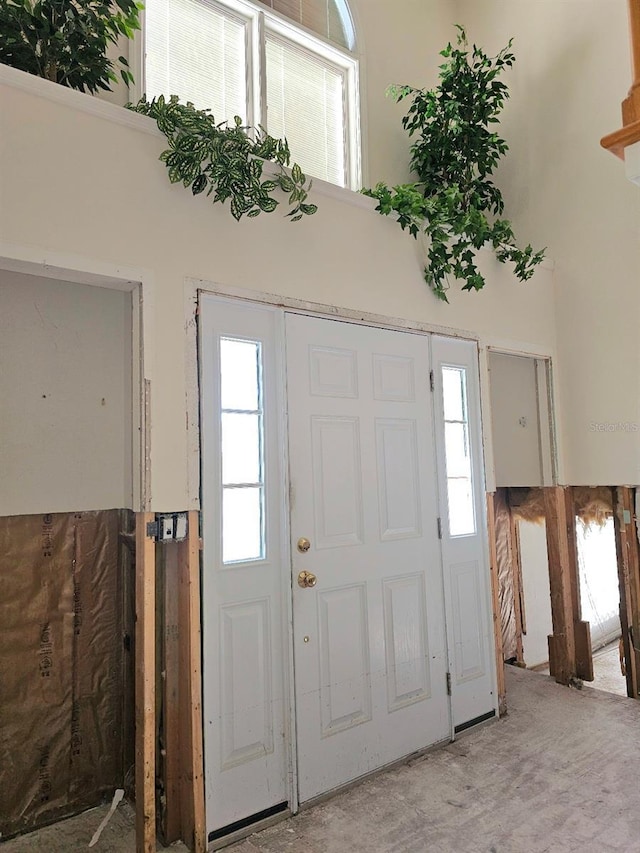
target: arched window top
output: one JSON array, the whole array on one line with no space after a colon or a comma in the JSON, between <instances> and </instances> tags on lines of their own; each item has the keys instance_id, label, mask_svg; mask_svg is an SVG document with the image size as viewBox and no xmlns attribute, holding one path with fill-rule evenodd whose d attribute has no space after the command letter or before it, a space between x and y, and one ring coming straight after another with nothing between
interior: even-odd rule
<instances>
[{"instance_id":1,"label":"arched window top","mask_svg":"<svg viewBox=\"0 0 640 853\"><path fill-rule=\"evenodd\" d=\"M355 47L355 30L350 12L348 7L347 0L256 0L262 5L267 7L334 43L352 52Z\"/></svg>"},{"instance_id":2,"label":"arched window top","mask_svg":"<svg viewBox=\"0 0 640 853\"><path fill-rule=\"evenodd\" d=\"M310 176L358 191L360 185L360 149L358 83L358 57L354 54L355 34L346 0L145 0L143 90L148 98L176 95L184 101L190 101L199 109L210 109L218 121L231 121L238 115L243 124L263 127L273 136L287 139L292 157Z\"/></svg>"}]
</instances>

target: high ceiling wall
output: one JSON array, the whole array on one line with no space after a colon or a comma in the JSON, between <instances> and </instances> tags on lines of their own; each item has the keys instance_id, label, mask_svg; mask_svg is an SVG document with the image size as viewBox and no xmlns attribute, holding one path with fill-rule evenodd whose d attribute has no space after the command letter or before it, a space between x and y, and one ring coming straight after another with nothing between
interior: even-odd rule
<instances>
[{"instance_id":1,"label":"high ceiling wall","mask_svg":"<svg viewBox=\"0 0 640 853\"><path fill-rule=\"evenodd\" d=\"M526 240L544 246L555 263L556 312L558 351L555 370L565 483L577 484L640 483L640 286L640 189L626 182L623 163L598 146L601 137L621 126L620 105L631 83L626 0L458 0L454 5L455 19L467 27L470 38L494 53L513 36L517 65L508 77L512 95L501 130L512 148L498 176L516 231Z\"/></svg>"}]
</instances>

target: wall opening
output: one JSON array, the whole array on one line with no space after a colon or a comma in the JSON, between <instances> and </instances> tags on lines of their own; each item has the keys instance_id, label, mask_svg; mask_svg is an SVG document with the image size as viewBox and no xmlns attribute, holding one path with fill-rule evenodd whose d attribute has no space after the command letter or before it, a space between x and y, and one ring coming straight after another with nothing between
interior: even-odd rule
<instances>
[{"instance_id":1,"label":"wall opening","mask_svg":"<svg viewBox=\"0 0 640 853\"><path fill-rule=\"evenodd\" d=\"M490 399L495 479L497 487L530 487L551 485L556 480L554 440L550 386L550 360L498 352L491 350L488 359L490 375Z\"/></svg>"},{"instance_id":2,"label":"wall opening","mask_svg":"<svg viewBox=\"0 0 640 853\"><path fill-rule=\"evenodd\" d=\"M0 269L0 615L4 641L0 650L0 749L3 775L13 783L0 785L0 836L5 839L111 799L115 788L133 789L134 687L133 656L134 608L134 514L139 494L137 437L140 365L134 364L137 285L102 286L57 278L49 268L45 278L34 263L27 273Z\"/></svg>"},{"instance_id":3,"label":"wall opening","mask_svg":"<svg viewBox=\"0 0 640 853\"><path fill-rule=\"evenodd\" d=\"M593 658L594 681L589 685L595 688L626 696L627 688L624 673L624 662L621 656L620 592L619 586L614 521L612 515L599 524L593 522L585 524L578 519L576 527L580 593L582 618L589 623Z\"/></svg>"},{"instance_id":4,"label":"wall opening","mask_svg":"<svg viewBox=\"0 0 640 853\"><path fill-rule=\"evenodd\" d=\"M640 607L640 552L633 505L633 490L625 487L554 487L526 489L499 489L489 496L490 539L494 565L495 599L500 629L495 636L505 662L553 675L560 683L580 686L584 682L597 689L637 698L638 653L634 642Z\"/></svg>"}]
</instances>

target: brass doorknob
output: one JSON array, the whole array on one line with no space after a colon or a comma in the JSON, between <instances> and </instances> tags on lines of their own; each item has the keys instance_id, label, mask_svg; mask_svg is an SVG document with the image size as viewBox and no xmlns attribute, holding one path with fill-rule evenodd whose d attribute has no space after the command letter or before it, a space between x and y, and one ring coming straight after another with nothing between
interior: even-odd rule
<instances>
[{"instance_id":1,"label":"brass doorknob","mask_svg":"<svg viewBox=\"0 0 640 853\"><path fill-rule=\"evenodd\" d=\"M311 546L310 542L307 538L301 537L297 543L297 547L300 552L304 553L308 552Z\"/></svg>"},{"instance_id":2,"label":"brass doorknob","mask_svg":"<svg viewBox=\"0 0 640 853\"><path fill-rule=\"evenodd\" d=\"M306 571L301 571L298 576L298 585L302 588L314 588L317 582L317 577L313 573Z\"/></svg>"}]
</instances>

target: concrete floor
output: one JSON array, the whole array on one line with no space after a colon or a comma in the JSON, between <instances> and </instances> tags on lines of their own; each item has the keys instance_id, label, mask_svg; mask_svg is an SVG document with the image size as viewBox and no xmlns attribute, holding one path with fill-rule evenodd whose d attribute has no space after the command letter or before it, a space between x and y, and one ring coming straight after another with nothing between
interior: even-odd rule
<instances>
[{"instance_id":1,"label":"concrete floor","mask_svg":"<svg viewBox=\"0 0 640 853\"><path fill-rule=\"evenodd\" d=\"M640 853L640 815L637 774L640 763L640 703L587 687L578 690L561 687L544 675L507 666L508 717L462 735L458 741L405 766L381 774L332 799L229 848L227 853L579 853ZM96 810L0 846L1 853L25 853L29 851L68 853L85 849L105 810ZM120 807L95 848L96 853L132 853L135 849L133 811L126 805Z\"/></svg>"}]
</instances>

